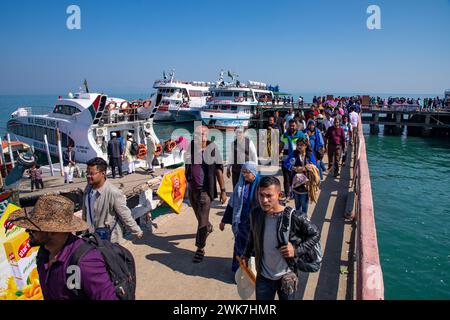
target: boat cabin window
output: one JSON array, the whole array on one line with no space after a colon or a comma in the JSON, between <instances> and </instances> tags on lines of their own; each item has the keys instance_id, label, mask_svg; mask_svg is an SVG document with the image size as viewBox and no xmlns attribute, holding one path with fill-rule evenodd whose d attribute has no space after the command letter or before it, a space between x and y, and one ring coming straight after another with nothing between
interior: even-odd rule
<instances>
[{"instance_id":1,"label":"boat cabin window","mask_svg":"<svg viewBox=\"0 0 450 320\"><path fill-rule=\"evenodd\" d=\"M203 92L198 90L189 90L189 93L191 97L201 97L203 96Z\"/></svg>"},{"instance_id":2,"label":"boat cabin window","mask_svg":"<svg viewBox=\"0 0 450 320\"><path fill-rule=\"evenodd\" d=\"M61 114L70 116L77 113L78 113L82 112L77 108L73 106L67 105L56 105L53 111L53 113L57 114Z\"/></svg>"},{"instance_id":3,"label":"boat cabin window","mask_svg":"<svg viewBox=\"0 0 450 320\"><path fill-rule=\"evenodd\" d=\"M43 143L45 134L47 135L48 143L53 145L57 145L57 135L55 129L47 128L39 126L22 124L12 125L8 125L8 131L19 136L33 139L39 141ZM69 145L75 145L74 140L64 133L61 133L61 142L63 149Z\"/></svg>"}]
</instances>

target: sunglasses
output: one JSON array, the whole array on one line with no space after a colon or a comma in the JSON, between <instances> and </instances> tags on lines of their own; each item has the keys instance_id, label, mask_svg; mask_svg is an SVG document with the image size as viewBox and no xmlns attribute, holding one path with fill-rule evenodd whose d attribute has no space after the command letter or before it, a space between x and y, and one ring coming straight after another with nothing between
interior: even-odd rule
<instances>
[{"instance_id":1,"label":"sunglasses","mask_svg":"<svg viewBox=\"0 0 450 320\"><path fill-rule=\"evenodd\" d=\"M11 228L16 222L22 221L26 221L30 223L39 231L41 231L41 228L34 223L29 217L26 209L24 207L25 216L19 217L15 219L11 220L7 220L9 221L5 224L5 232Z\"/></svg>"}]
</instances>

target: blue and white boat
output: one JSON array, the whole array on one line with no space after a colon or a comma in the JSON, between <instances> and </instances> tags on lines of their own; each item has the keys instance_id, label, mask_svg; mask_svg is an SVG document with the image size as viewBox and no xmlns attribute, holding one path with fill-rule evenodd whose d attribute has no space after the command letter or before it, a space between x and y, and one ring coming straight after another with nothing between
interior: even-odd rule
<instances>
[{"instance_id":1,"label":"blue and white boat","mask_svg":"<svg viewBox=\"0 0 450 320\"><path fill-rule=\"evenodd\" d=\"M266 84L259 82L249 81L245 84L235 79L236 75L228 73L232 81L228 83L224 82L222 71L219 81L210 90L212 96L208 100L206 104L201 111L201 119L207 126L219 129L233 129L240 126L247 128L249 127L251 118L255 115L257 106L272 104L273 97L273 93Z\"/></svg>"}]
</instances>

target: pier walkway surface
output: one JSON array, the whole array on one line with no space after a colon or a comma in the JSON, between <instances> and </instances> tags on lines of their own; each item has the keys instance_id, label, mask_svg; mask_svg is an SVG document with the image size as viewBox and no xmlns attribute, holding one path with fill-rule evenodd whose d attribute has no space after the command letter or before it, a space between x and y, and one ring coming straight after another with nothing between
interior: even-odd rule
<instances>
[{"instance_id":1,"label":"pier walkway surface","mask_svg":"<svg viewBox=\"0 0 450 320\"><path fill-rule=\"evenodd\" d=\"M215 200L211 210L210 220L215 229L207 239L205 260L199 264L192 263L195 247L195 237L197 222L192 208L185 204L181 215L169 214L158 217L154 222L159 226L146 234L143 239L128 241L124 244L134 255L137 268L137 299L150 300L182 299L217 300L239 299L231 268L234 240L229 224L222 233L218 227L226 207ZM352 177L353 162L347 161L348 165L342 168L340 177L335 178L330 174L326 175L319 194L317 204L311 203L308 210L308 215L321 231L321 240L324 256L321 272L311 274L301 273L297 299L353 299L355 295L355 260L354 255L355 233L354 222L343 217ZM85 179L74 179L74 184L64 184L59 172L53 177L45 177L45 189L30 193L28 180L21 181L21 198L56 192L67 192L78 189L83 190L86 185ZM127 192L149 180L150 176L140 171L120 179L111 180L115 185ZM231 179L225 178L228 195L231 196ZM287 203L294 208L294 201ZM282 176L278 176L282 182Z\"/></svg>"},{"instance_id":2,"label":"pier walkway surface","mask_svg":"<svg viewBox=\"0 0 450 320\"><path fill-rule=\"evenodd\" d=\"M226 206L216 201L211 209L210 220L215 228L207 240L205 260L199 264L192 263L195 247L195 237L197 222L191 207L185 206L181 215L171 214L162 216L155 220L159 227L151 233L147 233L144 238L127 243L126 247L132 252L136 260L138 281L137 299L182 299L217 300L240 299L234 281L234 275L231 270L234 239L229 224L222 233L218 227ZM355 233L354 222L347 220L343 217L352 176L353 162L342 169L340 178L334 178L331 174L327 175L322 185L317 204L310 204L308 214L321 231L321 241L324 254L322 267L320 272L312 274L301 273L297 299L325 299L334 300L353 299L355 295L355 262L354 255ZM226 179L227 190L231 190L231 179ZM292 201L288 204L293 207Z\"/></svg>"}]
</instances>

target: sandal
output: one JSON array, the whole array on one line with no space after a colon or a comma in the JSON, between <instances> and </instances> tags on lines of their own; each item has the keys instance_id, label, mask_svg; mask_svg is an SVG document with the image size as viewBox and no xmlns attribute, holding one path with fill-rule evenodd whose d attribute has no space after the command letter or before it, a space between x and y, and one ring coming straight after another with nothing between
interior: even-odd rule
<instances>
[{"instance_id":1,"label":"sandal","mask_svg":"<svg viewBox=\"0 0 450 320\"><path fill-rule=\"evenodd\" d=\"M197 249L196 253L195 254L193 259L193 263L198 263L202 262L203 258L204 258L205 252L203 249Z\"/></svg>"}]
</instances>

